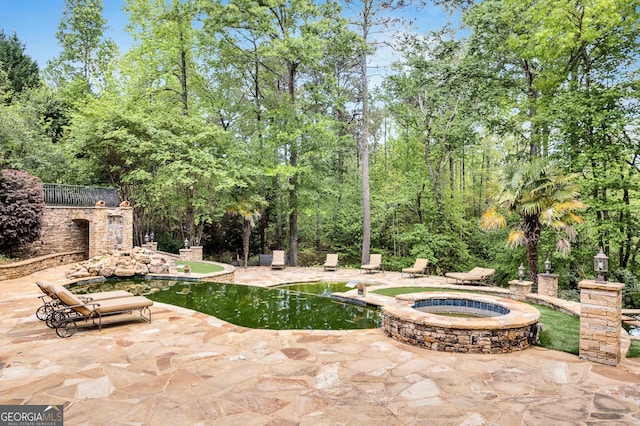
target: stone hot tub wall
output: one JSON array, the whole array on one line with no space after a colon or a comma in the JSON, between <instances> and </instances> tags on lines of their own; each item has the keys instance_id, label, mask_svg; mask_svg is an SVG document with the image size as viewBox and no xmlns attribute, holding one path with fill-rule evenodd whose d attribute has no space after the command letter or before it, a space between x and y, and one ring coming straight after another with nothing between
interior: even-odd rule
<instances>
[{"instance_id":1,"label":"stone hot tub wall","mask_svg":"<svg viewBox=\"0 0 640 426\"><path fill-rule=\"evenodd\" d=\"M438 351L472 353L506 353L523 350L529 347L531 326L537 323L540 314L535 308L508 299L459 293L418 293L396 296L396 303L384 306L382 328L388 336L405 343ZM412 307L416 301L427 297L432 298L448 297L458 299L473 298L506 307L511 313L502 316L487 318L463 318L438 315L419 311Z\"/></svg>"}]
</instances>

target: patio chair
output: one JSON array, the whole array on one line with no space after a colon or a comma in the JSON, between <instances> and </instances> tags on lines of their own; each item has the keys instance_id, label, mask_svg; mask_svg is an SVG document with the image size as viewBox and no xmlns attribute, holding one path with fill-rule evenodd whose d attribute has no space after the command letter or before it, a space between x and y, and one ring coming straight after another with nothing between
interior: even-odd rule
<instances>
[{"instance_id":1,"label":"patio chair","mask_svg":"<svg viewBox=\"0 0 640 426\"><path fill-rule=\"evenodd\" d=\"M418 275L423 275L428 274L429 260L425 258L417 258L413 266L408 268L403 268L401 271L401 278L406 272L410 277L414 278Z\"/></svg>"},{"instance_id":2,"label":"patio chair","mask_svg":"<svg viewBox=\"0 0 640 426\"><path fill-rule=\"evenodd\" d=\"M68 290L62 286L54 284L52 288L56 295L60 303L54 309L52 314L48 320L51 327L56 329L56 334L61 337L69 337L73 335L77 328L76 322L82 320L86 321L91 320L94 326L97 325L100 331L102 331L102 317L127 313L131 314L134 311L138 311L141 319L151 323L151 311L149 307L153 305L153 301L143 296L136 296L124 297L95 301L95 300L84 302Z\"/></svg>"},{"instance_id":3,"label":"patio chair","mask_svg":"<svg viewBox=\"0 0 640 426\"><path fill-rule=\"evenodd\" d=\"M497 270L486 268L477 267L467 272L450 272L445 274L445 280L447 284L449 279L449 278L454 279L454 283L462 283L460 284L469 283L469 284L476 283L483 283L488 285L492 283L493 276Z\"/></svg>"},{"instance_id":4,"label":"patio chair","mask_svg":"<svg viewBox=\"0 0 640 426\"><path fill-rule=\"evenodd\" d=\"M53 308L59 305L59 301L53 289L54 284L44 280L40 280L35 283L45 295L37 297L41 299L43 304L36 312L36 317L41 320L46 321L49 316L53 312ZM114 290L112 291L100 292L84 295L75 295L83 302L103 300L114 298L127 297L135 296L131 293L123 290Z\"/></svg>"},{"instance_id":5,"label":"patio chair","mask_svg":"<svg viewBox=\"0 0 640 426\"><path fill-rule=\"evenodd\" d=\"M327 254L326 259L326 260L323 266L325 271L330 270L335 272L338 268L338 254Z\"/></svg>"},{"instance_id":6,"label":"patio chair","mask_svg":"<svg viewBox=\"0 0 640 426\"><path fill-rule=\"evenodd\" d=\"M382 254L370 254L369 264L361 265L361 274L364 270L368 273L380 272L384 270L381 262Z\"/></svg>"},{"instance_id":7,"label":"patio chair","mask_svg":"<svg viewBox=\"0 0 640 426\"><path fill-rule=\"evenodd\" d=\"M285 252L281 250L274 250L271 264L271 268L274 269L284 269L285 267Z\"/></svg>"}]
</instances>

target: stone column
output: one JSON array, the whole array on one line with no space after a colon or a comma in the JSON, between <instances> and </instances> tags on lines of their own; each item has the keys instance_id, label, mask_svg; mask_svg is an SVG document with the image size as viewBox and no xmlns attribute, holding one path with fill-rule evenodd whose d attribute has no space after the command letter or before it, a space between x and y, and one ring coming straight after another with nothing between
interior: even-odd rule
<instances>
[{"instance_id":1,"label":"stone column","mask_svg":"<svg viewBox=\"0 0 640 426\"><path fill-rule=\"evenodd\" d=\"M191 249L179 249L180 259L185 260L193 260L193 250Z\"/></svg>"},{"instance_id":2,"label":"stone column","mask_svg":"<svg viewBox=\"0 0 640 426\"><path fill-rule=\"evenodd\" d=\"M142 244L142 248L144 248L153 251L157 251L157 242L150 242Z\"/></svg>"},{"instance_id":3,"label":"stone column","mask_svg":"<svg viewBox=\"0 0 640 426\"><path fill-rule=\"evenodd\" d=\"M538 294L552 297L557 298L558 292L558 274L548 274L537 274L538 282Z\"/></svg>"},{"instance_id":4,"label":"stone column","mask_svg":"<svg viewBox=\"0 0 640 426\"><path fill-rule=\"evenodd\" d=\"M620 341L621 329L622 288L625 284L606 282L598 282L591 280L583 280L578 284L581 290L580 299L580 341L579 354L580 358L599 363L616 366L621 361L621 345Z\"/></svg>"},{"instance_id":5,"label":"stone column","mask_svg":"<svg viewBox=\"0 0 640 426\"><path fill-rule=\"evenodd\" d=\"M203 259L203 247L201 246L195 246L191 247L192 252L192 256L191 260L198 261L202 261Z\"/></svg>"},{"instance_id":6,"label":"stone column","mask_svg":"<svg viewBox=\"0 0 640 426\"><path fill-rule=\"evenodd\" d=\"M520 301L526 301L526 294L531 293L531 289L534 282L528 281L513 280L509 281L511 298Z\"/></svg>"},{"instance_id":7,"label":"stone column","mask_svg":"<svg viewBox=\"0 0 640 426\"><path fill-rule=\"evenodd\" d=\"M92 214L89 223L89 259L96 256L111 249L107 243L107 223L108 219L107 210L105 207L98 206L93 208Z\"/></svg>"},{"instance_id":8,"label":"stone column","mask_svg":"<svg viewBox=\"0 0 640 426\"><path fill-rule=\"evenodd\" d=\"M122 217L122 241L121 245L123 251L129 251L133 249L133 207L120 207L119 212Z\"/></svg>"}]
</instances>

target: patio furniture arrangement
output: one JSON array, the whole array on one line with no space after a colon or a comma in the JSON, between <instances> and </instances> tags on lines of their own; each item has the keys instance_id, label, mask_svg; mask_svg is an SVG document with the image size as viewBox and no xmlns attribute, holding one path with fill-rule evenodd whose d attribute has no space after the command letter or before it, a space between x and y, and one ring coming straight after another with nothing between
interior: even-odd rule
<instances>
[{"instance_id":1,"label":"patio furniture arrangement","mask_svg":"<svg viewBox=\"0 0 640 426\"><path fill-rule=\"evenodd\" d=\"M140 318L151 323L151 313L150 308L153 304L152 300L142 296L129 296L96 300L83 300L61 285L53 284L51 289L55 295L57 301L45 320L48 327L55 329L58 336L63 337L70 337L77 331L77 322L82 320L86 321L91 320L94 326L97 325L102 332L102 317L139 311Z\"/></svg>"},{"instance_id":2,"label":"patio furniture arrangement","mask_svg":"<svg viewBox=\"0 0 640 426\"><path fill-rule=\"evenodd\" d=\"M274 269L284 269L285 267L285 252L281 250L274 250L271 264L271 268Z\"/></svg>"},{"instance_id":3,"label":"patio furniture arrangement","mask_svg":"<svg viewBox=\"0 0 640 426\"><path fill-rule=\"evenodd\" d=\"M46 321L55 308L60 304L60 302L53 288L54 284L47 281L37 281L36 284L44 294L44 295L37 297L42 300L43 305L39 307L36 313L36 317L41 320ZM87 295L74 295L83 302L106 300L108 299L135 296L131 293L123 290L113 290L115 291L98 292Z\"/></svg>"},{"instance_id":4,"label":"patio furniture arrangement","mask_svg":"<svg viewBox=\"0 0 640 426\"><path fill-rule=\"evenodd\" d=\"M382 254L370 254L369 264L361 265L361 272L365 271L369 273L379 272L384 270L381 262Z\"/></svg>"},{"instance_id":5,"label":"patio furniture arrangement","mask_svg":"<svg viewBox=\"0 0 640 426\"><path fill-rule=\"evenodd\" d=\"M425 258L417 258L413 266L408 268L403 268L401 271L401 276L404 276L404 274L408 274L410 277L414 278L418 275L428 275L429 264L429 260Z\"/></svg>"},{"instance_id":6,"label":"patio furniture arrangement","mask_svg":"<svg viewBox=\"0 0 640 426\"><path fill-rule=\"evenodd\" d=\"M336 271L338 268L338 255L337 253L335 254L327 254L326 260L324 264L323 265L325 271Z\"/></svg>"},{"instance_id":7,"label":"patio furniture arrangement","mask_svg":"<svg viewBox=\"0 0 640 426\"><path fill-rule=\"evenodd\" d=\"M477 267L467 272L450 272L445 274L447 284L449 282L449 278L453 279L455 284L462 283L460 284L469 283L481 283L489 285L492 281L494 275L496 271L495 269Z\"/></svg>"}]
</instances>

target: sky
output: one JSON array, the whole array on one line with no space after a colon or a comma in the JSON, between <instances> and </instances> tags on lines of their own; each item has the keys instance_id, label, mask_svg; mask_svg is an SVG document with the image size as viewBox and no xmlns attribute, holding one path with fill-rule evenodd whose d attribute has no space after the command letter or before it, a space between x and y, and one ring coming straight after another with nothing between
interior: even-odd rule
<instances>
[{"instance_id":1,"label":"sky","mask_svg":"<svg viewBox=\"0 0 640 426\"><path fill-rule=\"evenodd\" d=\"M57 28L60 21L65 4L65 0L0 0L0 27L8 37L15 32L25 47L25 53L38 63L40 69L45 68L48 61L58 56L61 50L56 37ZM126 52L132 44L131 37L126 33L127 15L121 10L126 0L103 0L103 15L107 22L108 29L104 35L117 43L121 53ZM419 33L437 29L444 25L449 20L457 21L456 17L451 17L435 7L428 7L423 11L404 14L416 19ZM375 59L377 65L388 66L393 59L393 54L388 50L381 49Z\"/></svg>"},{"instance_id":2,"label":"sky","mask_svg":"<svg viewBox=\"0 0 640 426\"><path fill-rule=\"evenodd\" d=\"M0 0L0 29L3 29L6 35L10 36L15 32L25 47L25 53L38 63L41 69L45 68L48 61L58 56L60 51L56 34L65 4L65 0ZM109 28L105 34L107 38L114 40L119 46L121 52L127 51L131 44L131 39L124 29L127 22L127 15L121 10L126 0L103 0L103 14Z\"/></svg>"}]
</instances>

